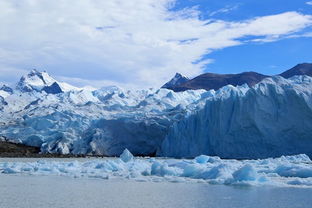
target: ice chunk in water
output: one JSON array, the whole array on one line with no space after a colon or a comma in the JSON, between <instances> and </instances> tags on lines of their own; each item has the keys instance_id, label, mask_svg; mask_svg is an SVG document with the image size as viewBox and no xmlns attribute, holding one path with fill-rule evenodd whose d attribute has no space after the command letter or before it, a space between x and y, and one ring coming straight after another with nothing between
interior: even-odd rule
<instances>
[{"instance_id":1,"label":"ice chunk in water","mask_svg":"<svg viewBox=\"0 0 312 208\"><path fill-rule=\"evenodd\" d=\"M128 162L132 160L133 160L134 157L128 149L125 149L121 155L120 154L120 159L124 162Z\"/></svg>"},{"instance_id":2,"label":"ice chunk in water","mask_svg":"<svg viewBox=\"0 0 312 208\"><path fill-rule=\"evenodd\" d=\"M233 177L235 181L255 181L258 177L256 170L249 164L245 165L244 166L233 173Z\"/></svg>"},{"instance_id":3,"label":"ice chunk in water","mask_svg":"<svg viewBox=\"0 0 312 208\"><path fill-rule=\"evenodd\" d=\"M213 157L205 155L199 155L201 156L197 156L194 160L197 162L195 163L203 164L208 162L211 163L220 162L221 159L219 157L215 156Z\"/></svg>"},{"instance_id":4,"label":"ice chunk in water","mask_svg":"<svg viewBox=\"0 0 312 208\"><path fill-rule=\"evenodd\" d=\"M202 164L207 163L209 161L210 157L205 155L199 155L201 156L197 156L195 159L196 162Z\"/></svg>"},{"instance_id":5,"label":"ice chunk in water","mask_svg":"<svg viewBox=\"0 0 312 208\"><path fill-rule=\"evenodd\" d=\"M97 159L98 160L67 161L41 160L34 162L0 162L0 174L15 174L38 175L57 175L77 177L85 177L107 179L120 177L139 180L156 181L166 181L179 182L186 181L202 182L204 181L213 184L240 185L266 185L281 186L312 187L312 168L311 163L301 162L283 159L286 157L276 158L271 158L263 160L234 160L218 159L213 162L199 163L197 162L205 162L208 157L201 156L196 159L177 159L151 158L135 158L126 148L119 159L109 158L103 160ZM294 158L307 158L303 156L294 156ZM217 157L209 157L215 159Z\"/></svg>"}]
</instances>

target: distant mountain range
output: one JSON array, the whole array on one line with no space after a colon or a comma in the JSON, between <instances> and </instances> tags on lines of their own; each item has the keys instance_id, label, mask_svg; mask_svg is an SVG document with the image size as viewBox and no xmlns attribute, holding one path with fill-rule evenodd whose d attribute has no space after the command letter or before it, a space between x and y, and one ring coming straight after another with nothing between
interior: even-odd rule
<instances>
[{"instance_id":1,"label":"distant mountain range","mask_svg":"<svg viewBox=\"0 0 312 208\"><path fill-rule=\"evenodd\" d=\"M245 72L237 74L226 74L206 73L198 76L192 79L185 77L178 73L168 82L161 87L164 88L170 89L176 92L191 90L201 89L210 90L212 89L217 90L224 86L231 84L231 85L236 86L246 84L251 87L258 83L265 78L270 77L270 76L254 72ZM285 78L289 78L296 75L305 75L312 76L312 63L303 63L298 65L280 74L279 75Z\"/></svg>"}]
</instances>

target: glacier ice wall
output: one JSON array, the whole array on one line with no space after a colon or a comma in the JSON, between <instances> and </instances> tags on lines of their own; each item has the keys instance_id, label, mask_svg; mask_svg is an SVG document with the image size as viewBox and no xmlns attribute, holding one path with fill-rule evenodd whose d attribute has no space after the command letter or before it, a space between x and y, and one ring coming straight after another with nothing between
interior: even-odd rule
<instances>
[{"instance_id":1,"label":"glacier ice wall","mask_svg":"<svg viewBox=\"0 0 312 208\"><path fill-rule=\"evenodd\" d=\"M111 156L120 155L125 148L129 149L134 155L153 155L157 152L158 156L191 157L202 154L219 156L225 158L261 158L291 154L306 154L312 157L312 77L299 76L288 79L278 77L268 78L251 88L246 85L236 87L232 86L226 86L217 91L193 90L177 93L167 89L151 90L124 90L117 87L107 87L97 90L71 90L56 94L35 90L29 92L21 91L17 89L9 93L0 89L0 135L14 141L40 147L42 152L47 153L104 155ZM33 87L34 79L31 83L23 83Z\"/></svg>"},{"instance_id":2,"label":"glacier ice wall","mask_svg":"<svg viewBox=\"0 0 312 208\"><path fill-rule=\"evenodd\" d=\"M206 103L202 109L193 113L186 118L176 123L171 127L167 136L162 145L161 151L157 153L162 156L185 157L193 157L201 154L212 155L216 155L225 158L264 158L268 157L304 153L312 157L312 78L305 76L298 76L287 80L281 77L275 77L266 79L252 88L244 91L234 87L227 87L220 90L219 95L207 99Z\"/></svg>"}]
</instances>

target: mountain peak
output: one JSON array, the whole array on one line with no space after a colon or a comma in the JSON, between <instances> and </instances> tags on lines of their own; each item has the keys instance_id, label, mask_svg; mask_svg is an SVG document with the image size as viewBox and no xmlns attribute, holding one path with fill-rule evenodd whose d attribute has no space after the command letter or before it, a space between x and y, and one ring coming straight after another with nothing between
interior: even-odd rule
<instances>
[{"instance_id":1,"label":"mountain peak","mask_svg":"<svg viewBox=\"0 0 312 208\"><path fill-rule=\"evenodd\" d=\"M179 77L183 77L183 75L177 72L174 77L181 78Z\"/></svg>"},{"instance_id":2,"label":"mountain peak","mask_svg":"<svg viewBox=\"0 0 312 208\"><path fill-rule=\"evenodd\" d=\"M312 64L312 63L300 63L295 66L296 67L301 66L299 67L307 66L311 66Z\"/></svg>"},{"instance_id":3,"label":"mountain peak","mask_svg":"<svg viewBox=\"0 0 312 208\"><path fill-rule=\"evenodd\" d=\"M30 79L33 79L34 77L38 77L43 83L48 84L51 82L56 81L45 71L41 72L36 69L32 69L28 75L26 76Z\"/></svg>"},{"instance_id":4,"label":"mountain peak","mask_svg":"<svg viewBox=\"0 0 312 208\"><path fill-rule=\"evenodd\" d=\"M69 84L64 82L60 82L56 80L45 71L39 71L36 69L32 69L29 73L21 77L19 81L16 86L16 89L22 92L30 92L35 91L40 92L44 91L49 94L56 94L64 92L73 91L77 91L81 90L86 89L90 91L95 89L90 87L78 88L80 87L75 87Z\"/></svg>"},{"instance_id":5,"label":"mountain peak","mask_svg":"<svg viewBox=\"0 0 312 208\"><path fill-rule=\"evenodd\" d=\"M46 71L41 72L35 69L32 69L29 73L21 78L16 87L19 90L23 92L40 91L45 91L48 93L53 93L54 94L62 92L62 91L56 80L49 75ZM52 87L53 89L50 88Z\"/></svg>"},{"instance_id":6,"label":"mountain peak","mask_svg":"<svg viewBox=\"0 0 312 208\"><path fill-rule=\"evenodd\" d=\"M40 72L36 69L32 69L29 74L40 74ZM44 70L44 72L45 72L45 71Z\"/></svg>"},{"instance_id":7,"label":"mountain peak","mask_svg":"<svg viewBox=\"0 0 312 208\"><path fill-rule=\"evenodd\" d=\"M189 79L189 78L182 75L183 74L177 73L176 73L174 77L168 82L161 87L164 88L171 89L171 88L182 84L190 80Z\"/></svg>"},{"instance_id":8,"label":"mountain peak","mask_svg":"<svg viewBox=\"0 0 312 208\"><path fill-rule=\"evenodd\" d=\"M312 76L312 63L300 63L302 64L298 64L292 68L280 74L280 76L284 77L285 78L289 78L296 75L305 75Z\"/></svg>"}]
</instances>

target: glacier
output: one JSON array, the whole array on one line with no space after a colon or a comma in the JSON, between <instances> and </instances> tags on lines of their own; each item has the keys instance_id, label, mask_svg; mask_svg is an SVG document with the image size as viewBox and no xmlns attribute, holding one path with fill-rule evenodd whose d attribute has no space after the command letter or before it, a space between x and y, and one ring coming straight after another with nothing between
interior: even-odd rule
<instances>
[{"instance_id":1,"label":"glacier","mask_svg":"<svg viewBox=\"0 0 312 208\"><path fill-rule=\"evenodd\" d=\"M207 92L203 90L180 93L178 94L166 89L126 90L113 86L105 87L97 90L81 89L58 93L50 93L41 89L55 82L53 78L49 78L46 72L31 71L31 73L20 80L13 94L3 98L0 114L1 118L0 127L1 135L12 141L40 147L42 153L79 154L115 156L120 154L126 148L136 155L155 155L172 123L182 118L188 112L197 107L193 103L200 99ZM31 86L35 90L23 90L22 86Z\"/></svg>"},{"instance_id":2,"label":"glacier","mask_svg":"<svg viewBox=\"0 0 312 208\"><path fill-rule=\"evenodd\" d=\"M278 76L265 79L253 87L228 85L216 91L196 90L190 90L182 92L176 92L166 89L155 89L127 90L114 86L110 86L95 90L88 88L77 88L57 81L46 73L33 71L21 79L15 88L0 87L0 135L11 141L39 147L43 153L75 154L117 156L127 149L135 155L148 156L160 156L192 158L201 155L218 156L222 158L232 158L243 159L277 157L284 155L305 154L312 157L312 78L307 76L297 76L287 79Z\"/></svg>"},{"instance_id":3,"label":"glacier","mask_svg":"<svg viewBox=\"0 0 312 208\"><path fill-rule=\"evenodd\" d=\"M126 179L140 181L161 182L166 181L170 182L189 183L203 183L238 186L266 186L291 187L312 188L312 163L309 157L305 154L289 156L284 156L277 158L273 158L253 160L234 160L220 159L220 157L202 155L192 159L173 159L151 158L135 157L126 149L119 158L97 159L92 158L80 160L67 161L55 160L41 160L29 162L22 162L4 161L0 162L0 174L13 175L58 176L64 176L76 178L95 178L108 180L117 179Z\"/></svg>"},{"instance_id":4,"label":"glacier","mask_svg":"<svg viewBox=\"0 0 312 208\"><path fill-rule=\"evenodd\" d=\"M303 76L296 76L289 79L285 79L281 77L276 77L268 78L251 88L242 88L227 86L216 93L216 95L207 99L204 107L197 111L193 112L185 118L173 124L170 128L169 132L162 145L161 150L158 154L163 156L178 157L193 157L200 154L215 155L225 158L235 158L239 159L276 157L283 155L290 155L304 153L312 157L312 81L311 77Z\"/></svg>"}]
</instances>

